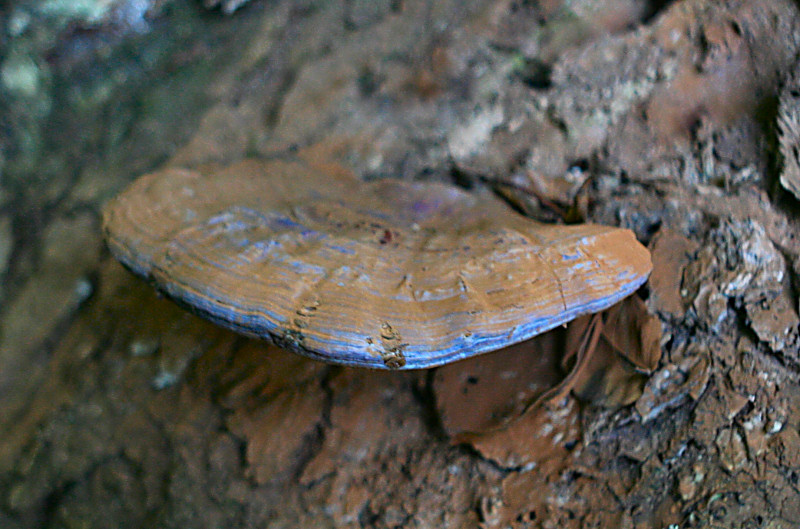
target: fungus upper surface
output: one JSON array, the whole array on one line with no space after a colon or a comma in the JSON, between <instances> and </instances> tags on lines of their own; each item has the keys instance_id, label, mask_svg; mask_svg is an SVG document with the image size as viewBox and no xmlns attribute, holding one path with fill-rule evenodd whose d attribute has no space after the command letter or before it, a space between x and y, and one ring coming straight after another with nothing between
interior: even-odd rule
<instances>
[{"instance_id":1,"label":"fungus upper surface","mask_svg":"<svg viewBox=\"0 0 800 529\"><path fill-rule=\"evenodd\" d=\"M267 339L294 351L329 362L377 368L427 368L494 350L529 338L581 315L605 309L630 294L646 280L651 268L650 255L629 230L593 225L545 225L520 216L501 202L447 185L386 180L367 182L324 174L301 163L247 160L222 169L204 170L168 169L141 177L104 209L104 226L111 251L134 272L147 278L170 297L219 324L245 334Z\"/></svg>"}]
</instances>

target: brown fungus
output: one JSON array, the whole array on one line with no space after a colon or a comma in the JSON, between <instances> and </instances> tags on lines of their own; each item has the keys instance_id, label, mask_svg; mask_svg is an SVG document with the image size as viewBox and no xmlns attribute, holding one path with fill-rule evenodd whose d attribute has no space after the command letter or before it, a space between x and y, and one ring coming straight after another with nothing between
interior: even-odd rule
<instances>
[{"instance_id":1,"label":"brown fungus","mask_svg":"<svg viewBox=\"0 0 800 529\"><path fill-rule=\"evenodd\" d=\"M198 170L170 168L141 177L104 210L104 228L110 249L132 272L150 279L160 291L208 319L246 335L262 338L304 355L329 362L376 368L428 368L494 350L529 338L585 314L601 311L629 295L645 281L651 269L650 255L629 230L589 224L571 226L539 224L516 213L500 201L442 184L383 180L368 182L322 172L299 162L247 160L228 167Z\"/></svg>"}]
</instances>

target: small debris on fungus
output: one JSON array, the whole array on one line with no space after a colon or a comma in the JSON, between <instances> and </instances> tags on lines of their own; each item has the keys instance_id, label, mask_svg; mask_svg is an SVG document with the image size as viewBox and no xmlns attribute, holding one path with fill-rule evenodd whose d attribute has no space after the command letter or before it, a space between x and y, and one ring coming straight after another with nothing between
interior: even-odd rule
<instances>
[{"instance_id":1,"label":"small debris on fungus","mask_svg":"<svg viewBox=\"0 0 800 529\"><path fill-rule=\"evenodd\" d=\"M104 209L104 229L111 252L133 272L151 280L160 291L209 320L244 334L268 340L293 351L328 362L375 368L428 368L519 343L582 315L603 310L628 296L646 280L651 268L650 255L629 230L589 224L568 226L537 223L514 212L500 200L439 183L412 183L388 179L369 182L315 169L299 162L246 160L224 168L168 169L141 177Z\"/></svg>"}]
</instances>

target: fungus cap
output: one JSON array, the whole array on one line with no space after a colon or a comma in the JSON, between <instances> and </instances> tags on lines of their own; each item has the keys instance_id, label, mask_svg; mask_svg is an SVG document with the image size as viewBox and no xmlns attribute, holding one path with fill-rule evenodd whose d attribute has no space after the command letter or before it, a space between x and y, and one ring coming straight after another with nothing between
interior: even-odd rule
<instances>
[{"instance_id":1,"label":"fungus cap","mask_svg":"<svg viewBox=\"0 0 800 529\"><path fill-rule=\"evenodd\" d=\"M334 176L295 162L245 160L229 167L200 170L170 168L141 177L104 208L104 229L111 252L133 272L151 280L160 291L206 318L246 335L262 338L299 353L328 362L376 368L426 368L477 355L525 340L584 314L601 311L629 295L645 281L651 269L650 255L629 230L589 224L570 226L542 224L523 217L498 200L475 195L451 185L384 180L368 182Z\"/></svg>"}]
</instances>

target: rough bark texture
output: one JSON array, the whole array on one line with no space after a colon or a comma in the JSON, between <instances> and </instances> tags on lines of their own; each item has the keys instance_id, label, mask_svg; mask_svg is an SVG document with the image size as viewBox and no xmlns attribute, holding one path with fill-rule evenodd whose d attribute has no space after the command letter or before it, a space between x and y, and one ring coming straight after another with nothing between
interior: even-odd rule
<instances>
[{"instance_id":1,"label":"rough bark texture","mask_svg":"<svg viewBox=\"0 0 800 529\"><path fill-rule=\"evenodd\" d=\"M800 343L797 299L800 247L797 200L779 181L793 179L791 109L800 41L800 12L791 1L489 1L232 0L202 4L180 0L71 2L19 0L0 8L0 441L0 526L9 528L138 526L169 527L687 527L788 528L800 525ZM525 405L535 396L504 393L522 366L570 367L543 354L561 354L556 339L517 353L515 365L462 363L435 371L387 373L326 366L228 333L177 308L119 266L102 246L99 207L139 174L161 167L234 162L246 156L303 159L332 171L345 166L363 178L428 179L491 187L521 210L542 218L563 216L630 228L653 252L654 274L641 296L662 327L661 358L653 371L622 350L624 369L593 366L600 384L584 378L579 392L540 406ZM451 436L450 420L475 409L473 424L502 424L476 437Z\"/></svg>"}]
</instances>

